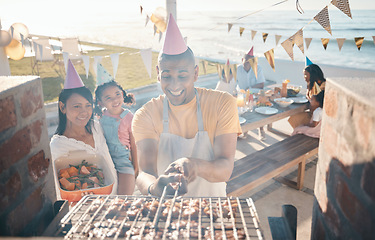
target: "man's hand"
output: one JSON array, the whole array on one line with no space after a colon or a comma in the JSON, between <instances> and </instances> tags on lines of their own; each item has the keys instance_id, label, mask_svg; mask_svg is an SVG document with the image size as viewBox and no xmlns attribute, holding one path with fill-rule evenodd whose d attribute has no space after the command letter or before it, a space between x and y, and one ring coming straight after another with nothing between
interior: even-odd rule
<instances>
[{"instance_id":1,"label":"man's hand","mask_svg":"<svg viewBox=\"0 0 375 240\"><path fill-rule=\"evenodd\" d=\"M150 188L150 192L152 195L161 196L165 186L166 188L166 195L174 195L178 187L178 195L182 195L187 193L187 182L185 178L184 178L182 174L176 174L172 173L167 175L162 175L157 178L155 182Z\"/></svg>"},{"instance_id":2,"label":"man's hand","mask_svg":"<svg viewBox=\"0 0 375 240\"><path fill-rule=\"evenodd\" d=\"M165 172L165 174L169 174L173 173L178 174L182 174L189 184L191 182L196 178L198 172L197 167L195 162L188 158L182 158L178 159L169 165Z\"/></svg>"}]
</instances>

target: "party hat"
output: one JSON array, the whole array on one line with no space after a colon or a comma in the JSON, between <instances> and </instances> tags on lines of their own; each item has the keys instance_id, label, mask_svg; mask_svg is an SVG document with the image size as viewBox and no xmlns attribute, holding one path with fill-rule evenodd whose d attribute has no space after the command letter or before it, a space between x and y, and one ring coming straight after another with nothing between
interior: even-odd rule
<instances>
[{"instance_id":1,"label":"party hat","mask_svg":"<svg viewBox=\"0 0 375 240\"><path fill-rule=\"evenodd\" d=\"M114 79L106 70L100 63L98 63L97 68L97 86L101 85L108 82L113 81Z\"/></svg>"},{"instance_id":2,"label":"party hat","mask_svg":"<svg viewBox=\"0 0 375 240\"><path fill-rule=\"evenodd\" d=\"M306 56L306 64L305 65L307 66L313 64L310 59Z\"/></svg>"},{"instance_id":3,"label":"party hat","mask_svg":"<svg viewBox=\"0 0 375 240\"><path fill-rule=\"evenodd\" d=\"M170 14L167 28L165 36L164 44L162 49L162 53L164 54L171 55L177 55L183 53L187 50L187 46L174 19L172 15L173 14Z\"/></svg>"},{"instance_id":4,"label":"party hat","mask_svg":"<svg viewBox=\"0 0 375 240\"><path fill-rule=\"evenodd\" d=\"M254 47L252 47L247 54L247 55L252 56L254 56L253 51Z\"/></svg>"},{"instance_id":5,"label":"party hat","mask_svg":"<svg viewBox=\"0 0 375 240\"><path fill-rule=\"evenodd\" d=\"M83 87L84 85L81 79L73 65L70 59L69 58L68 63L67 72L64 85L64 89L70 89Z\"/></svg>"}]
</instances>

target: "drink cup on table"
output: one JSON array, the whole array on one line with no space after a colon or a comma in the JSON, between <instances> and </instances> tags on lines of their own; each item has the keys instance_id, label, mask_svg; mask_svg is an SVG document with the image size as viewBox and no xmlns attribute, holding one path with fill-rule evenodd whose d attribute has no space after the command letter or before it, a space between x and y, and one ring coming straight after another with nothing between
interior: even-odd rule
<instances>
[{"instance_id":1,"label":"drink cup on table","mask_svg":"<svg viewBox=\"0 0 375 240\"><path fill-rule=\"evenodd\" d=\"M238 91L237 98L237 107L239 108L239 112L241 115L244 111L245 103L245 95L243 93L239 92Z\"/></svg>"},{"instance_id":2,"label":"drink cup on table","mask_svg":"<svg viewBox=\"0 0 375 240\"><path fill-rule=\"evenodd\" d=\"M281 97L287 97L287 84L291 81L287 79L283 81L282 84L281 93Z\"/></svg>"}]
</instances>

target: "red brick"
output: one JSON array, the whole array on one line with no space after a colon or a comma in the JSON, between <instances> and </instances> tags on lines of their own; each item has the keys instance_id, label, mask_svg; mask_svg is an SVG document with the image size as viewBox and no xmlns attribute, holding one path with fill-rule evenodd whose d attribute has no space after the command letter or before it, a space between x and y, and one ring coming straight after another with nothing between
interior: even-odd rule
<instances>
[{"instance_id":1,"label":"red brick","mask_svg":"<svg viewBox=\"0 0 375 240\"><path fill-rule=\"evenodd\" d=\"M43 205L43 201L41 193L42 189L39 187L30 195L28 197L23 203L19 205L10 213L9 212L8 218L6 222L9 233L12 236L20 234L23 229L28 225L41 210Z\"/></svg>"},{"instance_id":2,"label":"red brick","mask_svg":"<svg viewBox=\"0 0 375 240\"><path fill-rule=\"evenodd\" d=\"M16 200L17 196L21 190L22 189L22 185L20 176L18 172L14 173L5 184L0 186L0 210L1 212L5 210L11 204Z\"/></svg>"},{"instance_id":3,"label":"red brick","mask_svg":"<svg viewBox=\"0 0 375 240\"><path fill-rule=\"evenodd\" d=\"M40 142L42 130L43 125L43 121L41 120L37 120L39 121L36 121L30 125L29 124L30 134L31 142L33 147L34 147Z\"/></svg>"},{"instance_id":4,"label":"red brick","mask_svg":"<svg viewBox=\"0 0 375 240\"><path fill-rule=\"evenodd\" d=\"M3 170L7 169L30 152L31 147L30 134L30 130L27 126L14 134L13 137L0 146L0 174Z\"/></svg>"},{"instance_id":5,"label":"red brick","mask_svg":"<svg viewBox=\"0 0 375 240\"><path fill-rule=\"evenodd\" d=\"M21 116L25 118L36 112L37 110L42 108L43 106L43 102L42 93L40 90L39 85L36 85L25 91L23 95L20 100L21 106Z\"/></svg>"},{"instance_id":6,"label":"red brick","mask_svg":"<svg viewBox=\"0 0 375 240\"><path fill-rule=\"evenodd\" d=\"M363 205L358 199L350 190L346 182L339 177L337 177L337 180L335 196L337 202L346 218L347 218L351 226L362 236L370 236L373 223L372 223L370 214Z\"/></svg>"},{"instance_id":7,"label":"red brick","mask_svg":"<svg viewBox=\"0 0 375 240\"><path fill-rule=\"evenodd\" d=\"M374 185L375 173L375 162L371 162L373 163L369 163L365 164L363 172L361 181L361 185L363 189L366 193L372 200L374 203L375 201L375 189Z\"/></svg>"},{"instance_id":8,"label":"red brick","mask_svg":"<svg viewBox=\"0 0 375 240\"><path fill-rule=\"evenodd\" d=\"M0 132L4 131L4 130L8 129L17 125L17 120L15 107L14 100L13 96L10 96L3 99L0 99Z\"/></svg>"},{"instance_id":9,"label":"red brick","mask_svg":"<svg viewBox=\"0 0 375 240\"><path fill-rule=\"evenodd\" d=\"M338 107L337 92L333 90L329 90L325 95L324 102L324 108L327 115L328 116L332 118L336 118L338 109Z\"/></svg>"},{"instance_id":10,"label":"red brick","mask_svg":"<svg viewBox=\"0 0 375 240\"><path fill-rule=\"evenodd\" d=\"M42 150L28 160L28 170L29 174L34 182L37 182L39 179L40 178L44 177L48 172L49 163L50 163L48 158L45 158L45 155L43 150Z\"/></svg>"}]
</instances>

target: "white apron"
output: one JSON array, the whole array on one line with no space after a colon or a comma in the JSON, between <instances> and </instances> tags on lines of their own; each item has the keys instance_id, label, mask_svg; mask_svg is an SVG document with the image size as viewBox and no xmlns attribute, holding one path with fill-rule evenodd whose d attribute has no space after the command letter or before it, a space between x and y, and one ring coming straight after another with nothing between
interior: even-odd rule
<instances>
[{"instance_id":1,"label":"white apron","mask_svg":"<svg viewBox=\"0 0 375 240\"><path fill-rule=\"evenodd\" d=\"M169 106L167 98L164 98L163 107L163 131L159 140L159 144L157 162L158 175L162 175L170 164L176 160L183 157L188 157L197 158L209 161L214 160L214 155L212 146L207 132L204 130L202 114L198 94L195 89L197 109L198 132L193 139L187 139L180 136L169 133L169 115L168 117ZM188 184L188 193L184 196L195 197L226 197L226 182L211 183L200 177L196 177L195 180Z\"/></svg>"}]
</instances>

